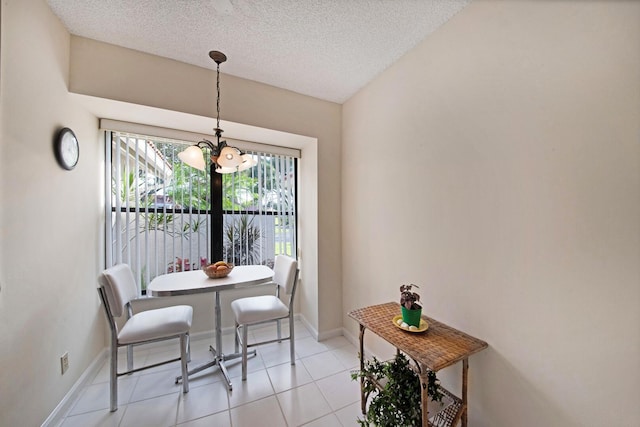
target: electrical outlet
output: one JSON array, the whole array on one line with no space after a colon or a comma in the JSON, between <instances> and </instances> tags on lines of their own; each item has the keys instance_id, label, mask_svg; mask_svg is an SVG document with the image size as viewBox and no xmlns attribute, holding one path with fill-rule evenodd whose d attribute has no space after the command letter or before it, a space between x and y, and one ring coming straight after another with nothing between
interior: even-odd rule
<instances>
[{"instance_id":1,"label":"electrical outlet","mask_svg":"<svg viewBox=\"0 0 640 427\"><path fill-rule=\"evenodd\" d=\"M69 365L68 352L66 352L61 356L60 360L61 364L61 374L65 374L69 367Z\"/></svg>"}]
</instances>

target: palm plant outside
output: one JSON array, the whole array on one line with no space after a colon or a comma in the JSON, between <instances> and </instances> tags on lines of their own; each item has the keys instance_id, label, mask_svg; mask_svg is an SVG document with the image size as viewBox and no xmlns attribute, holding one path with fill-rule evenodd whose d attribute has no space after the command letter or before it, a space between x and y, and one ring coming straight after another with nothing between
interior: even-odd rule
<instances>
[{"instance_id":1,"label":"palm plant outside","mask_svg":"<svg viewBox=\"0 0 640 427\"><path fill-rule=\"evenodd\" d=\"M208 170L200 171L183 164L176 155L184 148L170 142L154 141L153 143L169 166L168 173L143 169L135 172L128 170L121 173L119 186L115 186L118 177L114 176L113 194L129 206L140 206L139 218L143 219L138 226L139 233L158 231L174 238L179 237L187 239L206 225L207 219L195 219L210 209L210 179ZM254 216L245 214L252 211L292 212L294 200L293 186L284 186L279 183L293 178L293 171L287 171L276 156L260 156L260 166L240 173L223 175L223 208L225 212L224 247L226 260L237 265L261 263L261 240L264 234L260 226L253 223ZM280 252L284 249L282 243L276 241L273 249L267 248L267 253ZM279 218L277 214L273 220L288 223L287 218ZM276 226L275 235L282 231ZM132 241L136 237L127 233Z\"/></svg>"},{"instance_id":2,"label":"palm plant outside","mask_svg":"<svg viewBox=\"0 0 640 427\"><path fill-rule=\"evenodd\" d=\"M139 232L142 233L146 231L161 231L173 237L178 236L184 237L188 239L190 233L197 232L202 224L202 221L195 220L191 222L184 223L181 229L176 230L174 222L174 214L167 213L161 212L148 212L140 216L144 219L140 226ZM121 177L120 198L121 202L126 204L135 205L136 196L143 203L142 208L151 208L154 204L154 198L150 197L154 194L140 194L140 193L134 172L127 173L123 172ZM116 186L112 185L113 192L116 193ZM136 236L131 236L129 240L133 240ZM151 192L156 193L154 188ZM170 194L169 199L173 200Z\"/></svg>"},{"instance_id":3,"label":"palm plant outside","mask_svg":"<svg viewBox=\"0 0 640 427\"><path fill-rule=\"evenodd\" d=\"M176 144L156 142L155 144L162 154L168 163L172 165L173 173L169 182L164 187L168 197L177 205L184 209L193 209L204 210L208 209L210 205L209 194L209 176L207 172L203 172L186 165L180 161L177 155L181 148L176 147Z\"/></svg>"},{"instance_id":4,"label":"palm plant outside","mask_svg":"<svg viewBox=\"0 0 640 427\"><path fill-rule=\"evenodd\" d=\"M227 261L237 265L244 265L255 264L259 261L260 255L260 247L261 231L258 227L253 225L254 216L249 219L248 215L242 215L236 219L225 227L225 251Z\"/></svg>"}]
</instances>

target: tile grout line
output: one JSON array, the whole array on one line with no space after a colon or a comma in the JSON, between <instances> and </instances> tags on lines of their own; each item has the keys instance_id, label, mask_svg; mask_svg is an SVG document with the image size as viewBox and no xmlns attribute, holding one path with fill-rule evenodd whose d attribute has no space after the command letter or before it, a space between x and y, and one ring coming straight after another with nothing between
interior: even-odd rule
<instances>
[{"instance_id":1,"label":"tile grout line","mask_svg":"<svg viewBox=\"0 0 640 427\"><path fill-rule=\"evenodd\" d=\"M308 373L310 382L306 384L312 384L319 390L323 400L330 411L323 415L307 421L303 425L307 425L332 414L342 425L342 422L335 412L345 409L354 403L350 403L334 410L329 403L325 394L319 386L317 382L341 373L348 376L352 370L352 367L347 367L346 358L346 354L339 358L337 353L350 346L352 351L356 348L348 340L340 345L341 341L327 345L318 352L309 352L309 347L303 350L307 354L302 358L296 350L296 365ZM268 367L263 354L259 346L255 348L259 351L257 355L262 363L260 369L254 372L264 371L271 388L271 394L262 398L250 402L246 402L236 407L236 409L248 404L260 401L272 396L276 399L280 413L287 427L298 427L290 425L278 395L286 392L290 392L305 385L305 384L293 386L290 384L288 389L280 392L276 391L272 377L269 373L269 369L284 365L290 365L290 360L276 356L272 358L272 364L275 361L279 362ZM331 373L315 378L307 368L304 360L323 354L324 353L330 353L336 360L336 367L340 368L338 372ZM117 425L122 426L126 425L125 417L130 408L131 400L140 386L140 378L145 375L140 374L132 378L133 384L126 403L120 407L121 415ZM150 350L143 350L137 359L139 360L144 358L145 363L157 353L162 352L167 350L161 348ZM179 426L178 422L181 408L184 403L181 398L181 391L176 391L178 400L174 420L172 426ZM233 419L231 412L231 396L227 391L226 396L226 415L230 426L234 426ZM184 424L202 418L221 413L223 411L221 411L201 417L182 421ZM100 384L108 386L108 379L86 386L95 386ZM81 415L86 413L103 411L103 409L96 409L74 415ZM297 336L296 341L308 338L314 338L307 335L303 336ZM141 400L141 401L153 399L160 396L153 396ZM156 372L144 373L150 376ZM94 382L98 376L99 371L93 379ZM75 401L74 407L78 404L78 400ZM203 384L195 388L208 385ZM66 419L71 417L64 417L62 421ZM238 381L241 381L240 376L238 376ZM170 393L162 395L163 396L170 395ZM311 348L316 347L312 345Z\"/></svg>"}]
</instances>

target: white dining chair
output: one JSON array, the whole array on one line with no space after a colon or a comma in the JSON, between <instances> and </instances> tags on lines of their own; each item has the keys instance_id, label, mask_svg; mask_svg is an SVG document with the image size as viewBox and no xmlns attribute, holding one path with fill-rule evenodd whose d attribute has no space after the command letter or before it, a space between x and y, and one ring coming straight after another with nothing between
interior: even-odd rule
<instances>
[{"instance_id":1,"label":"white dining chair","mask_svg":"<svg viewBox=\"0 0 640 427\"><path fill-rule=\"evenodd\" d=\"M117 379L121 376L177 361L181 361L183 392L189 392L187 369L187 362L189 358L189 333L192 322L193 310L191 306L185 305L180 305L143 311L134 313L132 305L138 295L135 280L130 267L126 264L119 264L103 271L98 278L99 285L98 290L111 331L110 368L110 409L112 413L118 409ZM145 366L133 370L133 345L171 339L179 339L180 345L180 357ZM118 347L127 347L127 371L118 373ZM120 329L115 318L120 318L124 313L126 318Z\"/></svg>"},{"instance_id":2,"label":"white dining chair","mask_svg":"<svg viewBox=\"0 0 640 427\"><path fill-rule=\"evenodd\" d=\"M246 380L247 374L247 348L259 345L286 340L290 340L290 354L291 364L295 365L295 351L293 306L298 279L297 261L289 256L279 255L275 257L273 281L276 285L275 295L265 295L235 299L230 305L234 314L236 327L235 348L237 353L242 346L242 380ZM248 343L248 327L268 322L277 322L277 338L272 340L266 340L258 342ZM289 318L289 337L282 338L280 321ZM289 298L288 305L280 299L280 289L284 289Z\"/></svg>"}]
</instances>

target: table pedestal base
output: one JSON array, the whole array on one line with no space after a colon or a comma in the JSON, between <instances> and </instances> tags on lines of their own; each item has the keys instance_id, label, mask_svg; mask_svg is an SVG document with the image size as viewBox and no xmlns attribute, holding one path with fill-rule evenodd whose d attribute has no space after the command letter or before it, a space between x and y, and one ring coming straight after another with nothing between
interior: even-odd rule
<instances>
[{"instance_id":1,"label":"table pedestal base","mask_svg":"<svg viewBox=\"0 0 640 427\"><path fill-rule=\"evenodd\" d=\"M225 380L229 391L232 391L232 383L227 369L224 362L228 360L231 360L242 357L242 353L222 354L218 355L213 346L209 346L209 350L213 353L213 359L212 361L196 367L188 371L188 375L190 376L209 368L217 365ZM257 354L255 349L254 349L247 353L247 356L254 356ZM175 382L176 385L182 380L182 376L177 376Z\"/></svg>"}]
</instances>

